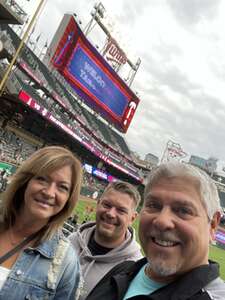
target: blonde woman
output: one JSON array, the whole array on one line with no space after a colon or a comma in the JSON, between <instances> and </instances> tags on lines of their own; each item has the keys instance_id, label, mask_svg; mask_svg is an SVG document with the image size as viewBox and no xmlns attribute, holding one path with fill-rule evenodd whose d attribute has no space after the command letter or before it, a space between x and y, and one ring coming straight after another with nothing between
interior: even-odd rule
<instances>
[{"instance_id":1,"label":"blonde woman","mask_svg":"<svg viewBox=\"0 0 225 300\"><path fill-rule=\"evenodd\" d=\"M49 146L41 149L34 153L29 159L24 162L13 177L2 198L2 203L0 229L0 299L20 300L21 299L50 299L59 300L74 299L78 291L80 276L78 261L77 257L69 242L63 235L60 229L64 221L70 216L73 211L79 196L82 172L81 165L78 159L68 150L64 148L56 146Z\"/></svg>"}]
</instances>

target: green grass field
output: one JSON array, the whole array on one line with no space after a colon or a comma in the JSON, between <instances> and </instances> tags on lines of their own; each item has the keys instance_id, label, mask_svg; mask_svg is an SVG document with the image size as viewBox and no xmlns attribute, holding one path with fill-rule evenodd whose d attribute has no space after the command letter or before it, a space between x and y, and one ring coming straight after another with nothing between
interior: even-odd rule
<instances>
[{"instance_id":1,"label":"green grass field","mask_svg":"<svg viewBox=\"0 0 225 300\"><path fill-rule=\"evenodd\" d=\"M79 223L82 223L86 216L90 220L94 220L95 218L95 210L96 202L92 201L90 201L80 200L77 205L75 211L75 212L79 217ZM211 246L210 249L210 259L211 259L219 263L220 267L220 272L221 276L225 281L225 250L217 247L218 246ZM136 219L133 225L137 233L138 223L138 219Z\"/></svg>"},{"instance_id":2,"label":"green grass field","mask_svg":"<svg viewBox=\"0 0 225 300\"><path fill-rule=\"evenodd\" d=\"M86 201L84 200L80 200L77 204L75 210L75 212L78 216L78 223L81 224L82 224L86 217L88 217L88 220L94 220L95 218L95 212L96 202L91 200ZM90 211L91 209L93 210L92 212Z\"/></svg>"},{"instance_id":3,"label":"green grass field","mask_svg":"<svg viewBox=\"0 0 225 300\"><path fill-rule=\"evenodd\" d=\"M220 248L216 246L211 246L210 249L210 259L211 259L219 263L220 267L220 273L221 277L225 280L225 250Z\"/></svg>"}]
</instances>

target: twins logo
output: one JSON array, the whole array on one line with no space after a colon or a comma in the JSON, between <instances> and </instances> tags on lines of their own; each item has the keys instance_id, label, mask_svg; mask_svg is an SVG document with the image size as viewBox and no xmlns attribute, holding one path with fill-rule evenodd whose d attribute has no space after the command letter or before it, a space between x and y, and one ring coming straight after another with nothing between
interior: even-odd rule
<instances>
[{"instance_id":1,"label":"twins logo","mask_svg":"<svg viewBox=\"0 0 225 300\"><path fill-rule=\"evenodd\" d=\"M127 110L124 117L124 121L123 122L124 126L127 126L128 120L131 120L132 116L133 116L136 109L137 105L134 101L131 101L128 106Z\"/></svg>"},{"instance_id":2,"label":"twins logo","mask_svg":"<svg viewBox=\"0 0 225 300\"><path fill-rule=\"evenodd\" d=\"M110 61L115 62L121 64L125 64L127 62L127 58L125 54L118 46L116 42L113 38L109 38L109 40L105 50L103 54L104 55L105 55L107 60Z\"/></svg>"}]
</instances>

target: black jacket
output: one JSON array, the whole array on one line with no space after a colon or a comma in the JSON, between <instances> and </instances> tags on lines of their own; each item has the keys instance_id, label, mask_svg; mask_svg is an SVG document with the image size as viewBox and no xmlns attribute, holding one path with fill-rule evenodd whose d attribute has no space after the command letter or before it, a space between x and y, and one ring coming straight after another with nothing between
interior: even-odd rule
<instances>
[{"instance_id":1,"label":"black jacket","mask_svg":"<svg viewBox=\"0 0 225 300\"><path fill-rule=\"evenodd\" d=\"M194 269L175 281L161 288L149 295L142 295L133 297L129 299L141 300L145 299L158 300L208 300L213 299L210 295L216 294L218 300L225 300L225 284L219 277L219 265L211 261L208 265L203 265ZM105 276L96 286L85 300L122 300L126 292L131 281L139 271L144 264L148 261L144 258L136 262L124 262L118 265L109 272ZM209 286L210 293L208 293L207 287Z\"/></svg>"}]
</instances>

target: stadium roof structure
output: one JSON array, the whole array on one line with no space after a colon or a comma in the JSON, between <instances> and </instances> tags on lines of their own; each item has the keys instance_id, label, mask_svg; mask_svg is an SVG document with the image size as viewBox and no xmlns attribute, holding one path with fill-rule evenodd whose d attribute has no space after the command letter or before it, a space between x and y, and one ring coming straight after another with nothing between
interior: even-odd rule
<instances>
[{"instance_id":1,"label":"stadium roof structure","mask_svg":"<svg viewBox=\"0 0 225 300\"><path fill-rule=\"evenodd\" d=\"M23 10L16 2L17 1L7 0L0 0L0 24L14 24L21 25L25 22L27 14L26 14Z\"/></svg>"},{"instance_id":2,"label":"stadium roof structure","mask_svg":"<svg viewBox=\"0 0 225 300\"><path fill-rule=\"evenodd\" d=\"M43 118L59 128L82 145L107 164L133 178L138 182L142 182L142 178L139 174L140 169L135 166L130 155L130 151L123 137L104 123L82 105L80 98L70 92L69 88L60 76L58 77L56 72L47 68L31 49L24 45L22 52L16 63L16 67L12 73L10 79L7 83L8 94L11 94L25 105L34 110ZM8 42L4 46L4 54L6 59L11 60L13 53L19 44L20 40L14 31L7 25L0 24L0 30L8 37Z\"/></svg>"}]
</instances>

